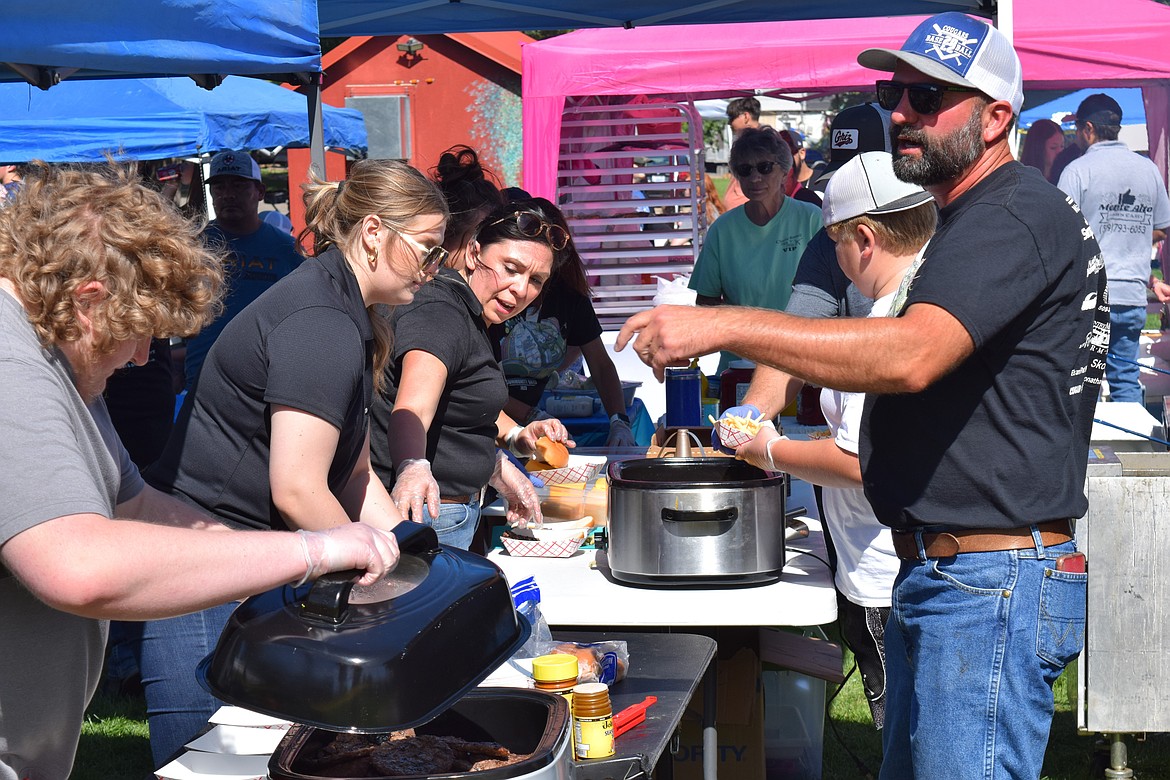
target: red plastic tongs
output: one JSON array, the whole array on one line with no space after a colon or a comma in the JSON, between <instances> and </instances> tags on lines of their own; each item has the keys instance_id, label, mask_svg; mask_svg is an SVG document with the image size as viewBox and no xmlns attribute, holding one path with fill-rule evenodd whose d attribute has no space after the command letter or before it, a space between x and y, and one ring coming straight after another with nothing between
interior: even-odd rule
<instances>
[{"instance_id":1,"label":"red plastic tongs","mask_svg":"<svg viewBox=\"0 0 1170 780\"><path fill-rule=\"evenodd\" d=\"M647 696L643 701L625 708L614 716L614 737L619 736L632 728L646 719L646 710L658 700L655 696Z\"/></svg>"}]
</instances>

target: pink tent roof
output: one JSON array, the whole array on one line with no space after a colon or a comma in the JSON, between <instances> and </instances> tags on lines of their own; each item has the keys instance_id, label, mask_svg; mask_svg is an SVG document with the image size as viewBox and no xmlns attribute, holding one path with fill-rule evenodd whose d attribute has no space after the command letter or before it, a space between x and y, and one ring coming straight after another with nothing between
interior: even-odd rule
<instances>
[{"instance_id":1,"label":"pink tent roof","mask_svg":"<svg viewBox=\"0 0 1170 780\"><path fill-rule=\"evenodd\" d=\"M568 96L661 95L679 99L697 99L757 93L792 95L870 89L880 74L856 64L857 53L872 46L897 48L923 17L881 17L859 19L583 30L522 47L522 75L525 187L534 194L555 197L561 114ZM1015 42L1022 61L1026 88L1039 89L1123 86L1143 86L1151 155L1165 175L1167 164L1167 126L1170 122L1170 62L1165 55L1166 40L1170 40L1170 8L1148 0L1114 0L1106 5L1094 0L1033 0L1015 5Z\"/></svg>"}]
</instances>

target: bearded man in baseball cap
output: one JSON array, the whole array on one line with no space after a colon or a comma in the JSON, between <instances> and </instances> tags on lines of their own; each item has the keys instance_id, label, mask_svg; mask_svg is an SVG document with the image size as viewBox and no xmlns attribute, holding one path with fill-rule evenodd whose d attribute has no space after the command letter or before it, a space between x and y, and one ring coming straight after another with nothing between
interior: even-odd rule
<instances>
[{"instance_id":1,"label":"bearded man in baseball cap","mask_svg":"<svg viewBox=\"0 0 1170 780\"><path fill-rule=\"evenodd\" d=\"M878 520L891 528L894 550L902 561L885 630L887 685L882 780L1039 778L1054 708L1052 684L1082 648L1087 587L1084 556L1076 550L1071 522L1088 510L1084 491L1090 431L1109 338L1107 297L1100 248L1077 208L1038 172L1014 160L1007 140L1022 102L1021 64L1009 41L986 22L954 12L923 20L899 49L868 49L858 57L861 65L893 73L877 82L878 102L891 113L895 174L929 191L940 208L939 224L896 317L812 321L785 313L726 307L660 307L633 315L616 338L617 350L628 345L657 372L720 348L822 386L867 394L860 429L859 462L865 494Z\"/></svg>"}]
</instances>

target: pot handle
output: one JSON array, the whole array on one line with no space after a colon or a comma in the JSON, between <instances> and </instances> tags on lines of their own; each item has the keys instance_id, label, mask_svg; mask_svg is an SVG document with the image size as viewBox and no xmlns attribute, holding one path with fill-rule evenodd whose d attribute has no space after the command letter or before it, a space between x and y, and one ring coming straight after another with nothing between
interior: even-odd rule
<instances>
[{"instance_id":1,"label":"pot handle","mask_svg":"<svg viewBox=\"0 0 1170 780\"><path fill-rule=\"evenodd\" d=\"M738 517L738 507L731 506L722 509L702 511L698 510L684 510L665 508L661 510L662 521L673 522L722 522L727 523L734 522Z\"/></svg>"},{"instance_id":2,"label":"pot handle","mask_svg":"<svg viewBox=\"0 0 1170 780\"><path fill-rule=\"evenodd\" d=\"M348 598L353 587L365 572L355 569L324 574L315 581L301 606L302 615L311 619L336 624L341 623L345 618L348 606Z\"/></svg>"},{"instance_id":3,"label":"pot handle","mask_svg":"<svg viewBox=\"0 0 1170 780\"><path fill-rule=\"evenodd\" d=\"M436 554L440 552L440 548L435 530L431 526L415 522L403 521L390 530L398 541L400 553L416 555Z\"/></svg>"}]
</instances>

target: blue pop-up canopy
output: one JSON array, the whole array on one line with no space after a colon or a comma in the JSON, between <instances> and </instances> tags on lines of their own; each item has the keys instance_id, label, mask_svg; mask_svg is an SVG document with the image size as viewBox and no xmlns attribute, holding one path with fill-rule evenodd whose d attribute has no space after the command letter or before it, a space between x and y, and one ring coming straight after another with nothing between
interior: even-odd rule
<instances>
[{"instance_id":1,"label":"blue pop-up canopy","mask_svg":"<svg viewBox=\"0 0 1170 780\"><path fill-rule=\"evenodd\" d=\"M187 77L162 78L65 81L44 92L23 82L0 85L0 161L17 162L40 159L50 162L101 161L107 152L119 159L158 159L193 155L225 149L255 149L281 146L304 147L310 145L306 96L264 81L230 76L211 92L201 88ZM360 111L323 106L325 146L348 150L365 149L368 137Z\"/></svg>"},{"instance_id":2,"label":"blue pop-up canopy","mask_svg":"<svg viewBox=\"0 0 1170 780\"><path fill-rule=\"evenodd\" d=\"M0 80L26 80L45 89L60 80L117 75L196 75L213 84L220 75L281 75L282 80L292 80L294 75L321 71L316 0L155 0L106 0L102 2L80 2L76 0L3 0L0 23Z\"/></svg>"},{"instance_id":3,"label":"blue pop-up canopy","mask_svg":"<svg viewBox=\"0 0 1170 780\"><path fill-rule=\"evenodd\" d=\"M1089 88L1072 92L1062 97L1022 111L1019 118L1019 127L1024 131L1039 119L1050 119L1060 123L1064 116L1074 115L1081 102L1090 95L1103 92L1114 98L1122 109L1122 125L1145 124L1145 111L1141 88Z\"/></svg>"}]
</instances>

